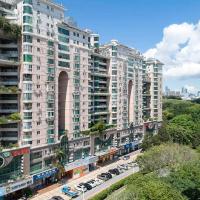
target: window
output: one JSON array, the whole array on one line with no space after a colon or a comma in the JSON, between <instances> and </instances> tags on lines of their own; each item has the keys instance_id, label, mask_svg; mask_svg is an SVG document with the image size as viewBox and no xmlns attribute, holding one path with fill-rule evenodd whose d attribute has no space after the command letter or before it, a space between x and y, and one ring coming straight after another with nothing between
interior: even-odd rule
<instances>
[{"instance_id":1,"label":"window","mask_svg":"<svg viewBox=\"0 0 200 200\"><path fill-rule=\"evenodd\" d=\"M37 52L40 52L40 48L37 48Z\"/></svg>"},{"instance_id":2,"label":"window","mask_svg":"<svg viewBox=\"0 0 200 200\"><path fill-rule=\"evenodd\" d=\"M37 42L40 43L40 39L38 38L37 37Z\"/></svg>"},{"instance_id":3,"label":"window","mask_svg":"<svg viewBox=\"0 0 200 200\"><path fill-rule=\"evenodd\" d=\"M23 93L23 100L32 100L32 93Z\"/></svg>"},{"instance_id":4,"label":"window","mask_svg":"<svg viewBox=\"0 0 200 200\"><path fill-rule=\"evenodd\" d=\"M69 38L67 38L64 36L59 35L58 38L59 41L65 43L69 43Z\"/></svg>"},{"instance_id":5,"label":"window","mask_svg":"<svg viewBox=\"0 0 200 200\"><path fill-rule=\"evenodd\" d=\"M40 103L37 103L37 107L40 107Z\"/></svg>"},{"instance_id":6,"label":"window","mask_svg":"<svg viewBox=\"0 0 200 200\"><path fill-rule=\"evenodd\" d=\"M70 67L70 63L69 62L59 61L58 64L58 66L63 67L69 68Z\"/></svg>"},{"instance_id":7,"label":"window","mask_svg":"<svg viewBox=\"0 0 200 200\"><path fill-rule=\"evenodd\" d=\"M24 59L24 62L32 62L32 55L26 54L23 55Z\"/></svg>"},{"instance_id":8,"label":"window","mask_svg":"<svg viewBox=\"0 0 200 200\"><path fill-rule=\"evenodd\" d=\"M40 133L40 131L37 131L37 135L41 134Z\"/></svg>"},{"instance_id":9,"label":"window","mask_svg":"<svg viewBox=\"0 0 200 200\"><path fill-rule=\"evenodd\" d=\"M23 3L24 4L28 4L32 5L32 0L24 0Z\"/></svg>"},{"instance_id":10,"label":"window","mask_svg":"<svg viewBox=\"0 0 200 200\"><path fill-rule=\"evenodd\" d=\"M54 55L54 51L49 49L48 48L48 52L47 52L49 56L53 56Z\"/></svg>"},{"instance_id":11,"label":"window","mask_svg":"<svg viewBox=\"0 0 200 200\"><path fill-rule=\"evenodd\" d=\"M23 118L26 120L32 119L32 112L24 112L23 114Z\"/></svg>"},{"instance_id":12,"label":"window","mask_svg":"<svg viewBox=\"0 0 200 200\"><path fill-rule=\"evenodd\" d=\"M32 65L26 64L24 64L24 70L27 71L32 72Z\"/></svg>"},{"instance_id":13,"label":"window","mask_svg":"<svg viewBox=\"0 0 200 200\"><path fill-rule=\"evenodd\" d=\"M49 47L53 47L54 45L53 41L48 41L48 45Z\"/></svg>"},{"instance_id":14,"label":"window","mask_svg":"<svg viewBox=\"0 0 200 200\"><path fill-rule=\"evenodd\" d=\"M24 25L23 28L23 32L28 32L32 33L33 31L33 30L32 26L28 25Z\"/></svg>"},{"instance_id":15,"label":"window","mask_svg":"<svg viewBox=\"0 0 200 200\"><path fill-rule=\"evenodd\" d=\"M69 54L59 53L58 54L58 58L63 59L69 60L70 58Z\"/></svg>"},{"instance_id":16,"label":"window","mask_svg":"<svg viewBox=\"0 0 200 200\"><path fill-rule=\"evenodd\" d=\"M69 47L65 45L59 44L58 45L58 49L64 51L69 51Z\"/></svg>"},{"instance_id":17,"label":"window","mask_svg":"<svg viewBox=\"0 0 200 200\"><path fill-rule=\"evenodd\" d=\"M37 70L40 70L40 66L37 66Z\"/></svg>"},{"instance_id":18,"label":"window","mask_svg":"<svg viewBox=\"0 0 200 200\"><path fill-rule=\"evenodd\" d=\"M37 140L37 144L40 144L40 140Z\"/></svg>"},{"instance_id":19,"label":"window","mask_svg":"<svg viewBox=\"0 0 200 200\"><path fill-rule=\"evenodd\" d=\"M32 36L28 35L24 35L23 40L23 42L32 43Z\"/></svg>"},{"instance_id":20,"label":"window","mask_svg":"<svg viewBox=\"0 0 200 200\"><path fill-rule=\"evenodd\" d=\"M33 14L32 8L29 6L23 6L23 13L26 14Z\"/></svg>"},{"instance_id":21,"label":"window","mask_svg":"<svg viewBox=\"0 0 200 200\"><path fill-rule=\"evenodd\" d=\"M32 91L32 84L30 83L24 83L23 86L24 91Z\"/></svg>"},{"instance_id":22,"label":"window","mask_svg":"<svg viewBox=\"0 0 200 200\"><path fill-rule=\"evenodd\" d=\"M69 31L60 27L58 27L58 33L68 36L69 36Z\"/></svg>"},{"instance_id":23,"label":"window","mask_svg":"<svg viewBox=\"0 0 200 200\"><path fill-rule=\"evenodd\" d=\"M32 23L32 17L30 16L23 16L23 23L33 24Z\"/></svg>"},{"instance_id":24,"label":"window","mask_svg":"<svg viewBox=\"0 0 200 200\"><path fill-rule=\"evenodd\" d=\"M23 48L24 52L32 53L32 45L23 45Z\"/></svg>"},{"instance_id":25,"label":"window","mask_svg":"<svg viewBox=\"0 0 200 200\"><path fill-rule=\"evenodd\" d=\"M48 59L48 64L54 64L54 60L52 59Z\"/></svg>"}]
</instances>

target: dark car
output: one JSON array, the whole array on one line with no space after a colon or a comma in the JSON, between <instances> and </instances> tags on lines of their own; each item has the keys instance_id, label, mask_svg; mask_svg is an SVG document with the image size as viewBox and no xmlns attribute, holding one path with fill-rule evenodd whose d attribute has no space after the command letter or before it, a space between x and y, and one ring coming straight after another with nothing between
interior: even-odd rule
<instances>
[{"instance_id":1,"label":"dark car","mask_svg":"<svg viewBox=\"0 0 200 200\"><path fill-rule=\"evenodd\" d=\"M62 197L58 196L54 196L49 200L64 200Z\"/></svg>"},{"instance_id":2,"label":"dark car","mask_svg":"<svg viewBox=\"0 0 200 200\"><path fill-rule=\"evenodd\" d=\"M111 170L110 168L109 173L113 174L118 175L120 174L119 170L116 168L112 169Z\"/></svg>"},{"instance_id":3,"label":"dark car","mask_svg":"<svg viewBox=\"0 0 200 200\"><path fill-rule=\"evenodd\" d=\"M86 190L91 190L92 188L92 186L91 185L87 183L83 183L83 185L88 189Z\"/></svg>"},{"instance_id":4,"label":"dark car","mask_svg":"<svg viewBox=\"0 0 200 200\"><path fill-rule=\"evenodd\" d=\"M99 174L101 175L97 175L97 178L102 180L105 181L109 180L109 177L105 174Z\"/></svg>"},{"instance_id":5,"label":"dark car","mask_svg":"<svg viewBox=\"0 0 200 200\"><path fill-rule=\"evenodd\" d=\"M108 177L110 180L112 177L111 173L107 172L106 173L102 173L102 175L104 175Z\"/></svg>"}]
</instances>

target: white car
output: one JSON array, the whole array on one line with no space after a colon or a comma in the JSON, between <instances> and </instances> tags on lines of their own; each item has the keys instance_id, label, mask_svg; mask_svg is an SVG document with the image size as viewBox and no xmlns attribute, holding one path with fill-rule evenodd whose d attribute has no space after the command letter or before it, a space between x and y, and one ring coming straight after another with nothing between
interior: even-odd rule
<instances>
[{"instance_id":1,"label":"white car","mask_svg":"<svg viewBox=\"0 0 200 200\"><path fill-rule=\"evenodd\" d=\"M82 192L84 191L85 193L87 190L88 189L84 186L80 184L78 185L76 185L74 186L77 191Z\"/></svg>"},{"instance_id":2,"label":"white car","mask_svg":"<svg viewBox=\"0 0 200 200\"><path fill-rule=\"evenodd\" d=\"M93 179L87 182L90 186L91 184L92 189L93 188L97 186L95 181Z\"/></svg>"},{"instance_id":3,"label":"white car","mask_svg":"<svg viewBox=\"0 0 200 200\"><path fill-rule=\"evenodd\" d=\"M104 183L104 181L100 179L97 178L95 179L96 185L100 185L100 184Z\"/></svg>"}]
</instances>

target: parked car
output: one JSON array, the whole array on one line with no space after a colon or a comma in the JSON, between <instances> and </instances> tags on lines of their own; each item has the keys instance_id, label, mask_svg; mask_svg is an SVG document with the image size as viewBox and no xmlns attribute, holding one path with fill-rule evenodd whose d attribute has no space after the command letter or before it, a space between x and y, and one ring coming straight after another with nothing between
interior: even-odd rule
<instances>
[{"instance_id":1,"label":"parked car","mask_svg":"<svg viewBox=\"0 0 200 200\"><path fill-rule=\"evenodd\" d=\"M124 164L119 165L123 168L123 169L128 170L128 165Z\"/></svg>"},{"instance_id":2,"label":"parked car","mask_svg":"<svg viewBox=\"0 0 200 200\"><path fill-rule=\"evenodd\" d=\"M102 173L102 175L106 175L110 180L112 177L111 173L107 172L106 173Z\"/></svg>"},{"instance_id":3,"label":"parked car","mask_svg":"<svg viewBox=\"0 0 200 200\"><path fill-rule=\"evenodd\" d=\"M54 196L49 200L64 200L62 197L58 196Z\"/></svg>"},{"instance_id":4,"label":"parked car","mask_svg":"<svg viewBox=\"0 0 200 200\"><path fill-rule=\"evenodd\" d=\"M83 183L83 184L86 188L87 190L91 190L92 188L92 186L91 185L87 183Z\"/></svg>"},{"instance_id":5,"label":"parked car","mask_svg":"<svg viewBox=\"0 0 200 200\"><path fill-rule=\"evenodd\" d=\"M97 178L102 180L105 181L109 180L109 177L105 174L99 174L101 175L97 175Z\"/></svg>"},{"instance_id":6,"label":"parked car","mask_svg":"<svg viewBox=\"0 0 200 200\"><path fill-rule=\"evenodd\" d=\"M130 155L125 155L124 157L123 155L123 160L127 160L130 159Z\"/></svg>"},{"instance_id":7,"label":"parked car","mask_svg":"<svg viewBox=\"0 0 200 200\"><path fill-rule=\"evenodd\" d=\"M115 175L119 175L120 173L118 169L116 168L112 169L110 169L109 172L110 173Z\"/></svg>"},{"instance_id":8,"label":"parked car","mask_svg":"<svg viewBox=\"0 0 200 200\"><path fill-rule=\"evenodd\" d=\"M87 189L83 184L83 183L78 184L80 185L75 185L75 189L80 192L86 192L87 190Z\"/></svg>"},{"instance_id":9,"label":"parked car","mask_svg":"<svg viewBox=\"0 0 200 200\"><path fill-rule=\"evenodd\" d=\"M101 185L104 181L101 179L96 178L95 180L96 184L97 185Z\"/></svg>"},{"instance_id":10,"label":"parked car","mask_svg":"<svg viewBox=\"0 0 200 200\"><path fill-rule=\"evenodd\" d=\"M77 192L73 190L68 186L64 185L66 186L63 186L61 190L63 194L64 193L66 195L67 195L72 198L74 198L78 196L78 192Z\"/></svg>"},{"instance_id":11,"label":"parked car","mask_svg":"<svg viewBox=\"0 0 200 200\"><path fill-rule=\"evenodd\" d=\"M92 186L92 188L96 187L97 186L95 181L93 179L87 182L85 182Z\"/></svg>"}]
</instances>

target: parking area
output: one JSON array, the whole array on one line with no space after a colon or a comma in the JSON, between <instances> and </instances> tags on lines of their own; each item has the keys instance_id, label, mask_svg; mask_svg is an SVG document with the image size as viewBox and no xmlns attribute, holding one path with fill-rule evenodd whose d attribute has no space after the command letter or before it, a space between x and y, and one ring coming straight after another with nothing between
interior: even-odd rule
<instances>
[{"instance_id":1,"label":"parking area","mask_svg":"<svg viewBox=\"0 0 200 200\"><path fill-rule=\"evenodd\" d=\"M48 200L55 196L59 196L63 198L65 200L67 200L71 198L70 196L76 196L78 195L77 199L83 199L83 198L87 199L92 196L104 189L108 187L119 180L139 170L138 169L137 165L132 161L141 153L138 151L137 152L133 152L129 154L130 158L128 157L121 157L121 159L117 161L106 166L100 168L78 179L74 180L72 180L65 185L59 186L58 188L52 189L43 194L36 196L31 199L36 200ZM62 187L63 189L64 187L63 192L62 191ZM90 181L89 183L87 182ZM82 183L81 185L79 184Z\"/></svg>"}]
</instances>

